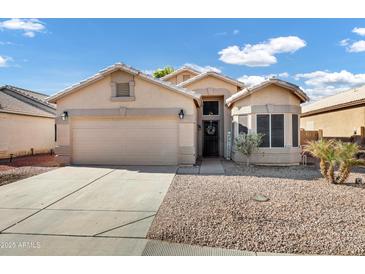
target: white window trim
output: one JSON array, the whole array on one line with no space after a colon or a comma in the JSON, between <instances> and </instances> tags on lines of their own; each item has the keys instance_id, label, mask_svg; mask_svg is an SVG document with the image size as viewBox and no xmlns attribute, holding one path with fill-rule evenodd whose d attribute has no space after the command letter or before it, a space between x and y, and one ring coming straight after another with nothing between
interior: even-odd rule
<instances>
[{"instance_id":1,"label":"white window trim","mask_svg":"<svg viewBox=\"0 0 365 274\"><path fill-rule=\"evenodd\" d=\"M267 148L274 149L278 149L287 148L285 144L285 113L256 113L256 118L255 116L256 122L256 134L258 133L257 130L258 126L257 125L257 116L260 115L269 115L269 146L267 147L259 147L259 149L269 149ZM272 147L271 134L271 116L274 115L278 115L276 114L284 115L283 119L284 125L284 134L283 138L284 144L282 147Z\"/></svg>"}]
</instances>

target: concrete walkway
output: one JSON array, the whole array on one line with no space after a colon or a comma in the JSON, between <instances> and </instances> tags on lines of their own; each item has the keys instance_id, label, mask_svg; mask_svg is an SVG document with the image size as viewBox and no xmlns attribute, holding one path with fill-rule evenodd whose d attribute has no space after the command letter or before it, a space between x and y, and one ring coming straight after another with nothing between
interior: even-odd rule
<instances>
[{"instance_id":1,"label":"concrete walkway","mask_svg":"<svg viewBox=\"0 0 365 274\"><path fill-rule=\"evenodd\" d=\"M220 158L203 158L202 161L199 174L204 175L224 175L225 173L224 169L222 165L221 160Z\"/></svg>"},{"instance_id":2,"label":"concrete walkway","mask_svg":"<svg viewBox=\"0 0 365 274\"><path fill-rule=\"evenodd\" d=\"M147 232L175 174L176 167L120 167L116 168L92 167L65 167L0 187L0 255L141 255L147 242L146 237Z\"/></svg>"}]
</instances>

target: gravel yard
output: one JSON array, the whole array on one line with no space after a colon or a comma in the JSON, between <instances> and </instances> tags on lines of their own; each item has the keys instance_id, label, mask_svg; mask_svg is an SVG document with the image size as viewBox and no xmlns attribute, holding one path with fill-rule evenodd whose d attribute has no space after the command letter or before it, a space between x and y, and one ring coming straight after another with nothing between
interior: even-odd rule
<instances>
[{"instance_id":1,"label":"gravel yard","mask_svg":"<svg viewBox=\"0 0 365 274\"><path fill-rule=\"evenodd\" d=\"M0 186L14 182L23 179L43 173L55 169L58 165L55 160L53 155L44 154L44 155L25 156L25 157L14 158L10 164L9 160L0 160Z\"/></svg>"},{"instance_id":2,"label":"gravel yard","mask_svg":"<svg viewBox=\"0 0 365 274\"><path fill-rule=\"evenodd\" d=\"M226 176L176 175L153 223L148 234L149 238L197 245L228 248L259 252L310 254L355 255L365 255L365 187L361 185L356 185L352 183L355 177L361 177L365 182L365 169L359 169L352 174L346 185L330 185L323 180L315 167L256 167L248 169L241 167L230 162L223 162ZM258 194L268 197L270 201L262 202L255 201L253 197Z\"/></svg>"}]
</instances>

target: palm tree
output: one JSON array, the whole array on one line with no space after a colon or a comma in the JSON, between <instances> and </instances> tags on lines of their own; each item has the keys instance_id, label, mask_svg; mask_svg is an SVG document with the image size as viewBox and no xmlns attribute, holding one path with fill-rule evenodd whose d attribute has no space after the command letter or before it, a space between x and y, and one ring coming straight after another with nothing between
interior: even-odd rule
<instances>
[{"instance_id":1,"label":"palm tree","mask_svg":"<svg viewBox=\"0 0 365 274\"><path fill-rule=\"evenodd\" d=\"M328 171L330 166L328 161L329 159L328 155L333 155L333 142L332 140L328 141L329 140L319 139L321 140L309 142L307 146L306 146L304 150L309 153L313 156L320 159L320 171L323 177L327 179L328 173Z\"/></svg>"},{"instance_id":2,"label":"palm tree","mask_svg":"<svg viewBox=\"0 0 365 274\"><path fill-rule=\"evenodd\" d=\"M359 151L359 147L356 143L351 143L337 142L336 146L337 146L338 153L338 157L340 161L339 174L336 179L337 184L338 183L344 183L349 176L350 173L353 166L365 164L363 160L356 159L355 156L358 152Z\"/></svg>"},{"instance_id":3,"label":"palm tree","mask_svg":"<svg viewBox=\"0 0 365 274\"><path fill-rule=\"evenodd\" d=\"M358 145L353 143L345 143L340 141L328 140L320 139L322 140L309 142L305 149L305 150L315 157L320 158L320 168L322 176L329 182L335 184L344 183L349 176L351 169L354 165L360 165L365 163L363 160L359 160L355 158L355 156L359 149ZM335 176L335 170L338 165L339 167L337 172L337 176Z\"/></svg>"}]
</instances>

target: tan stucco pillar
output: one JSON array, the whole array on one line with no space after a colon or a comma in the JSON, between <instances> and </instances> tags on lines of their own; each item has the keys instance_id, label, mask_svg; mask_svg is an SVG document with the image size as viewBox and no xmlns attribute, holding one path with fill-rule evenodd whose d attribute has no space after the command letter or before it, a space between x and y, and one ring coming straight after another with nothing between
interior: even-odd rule
<instances>
[{"instance_id":1,"label":"tan stucco pillar","mask_svg":"<svg viewBox=\"0 0 365 274\"><path fill-rule=\"evenodd\" d=\"M61 117L57 117L56 119L57 131L57 139L55 151L57 161L61 164L68 165L71 163L71 138L70 117L68 117L68 119L64 121Z\"/></svg>"},{"instance_id":2,"label":"tan stucco pillar","mask_svg":"<svg viewBox=\"0 0 365 274\"><path fill-rule=\"evenodd\" d=\"M178 164L184 164L191 165L195 164L196 160L196 153L197 149L196 147L197 143L196 136L196 129L197 125L193 115L186 115L185 118L180 120L178 124Z\"/></svg>"}]
</instances>

